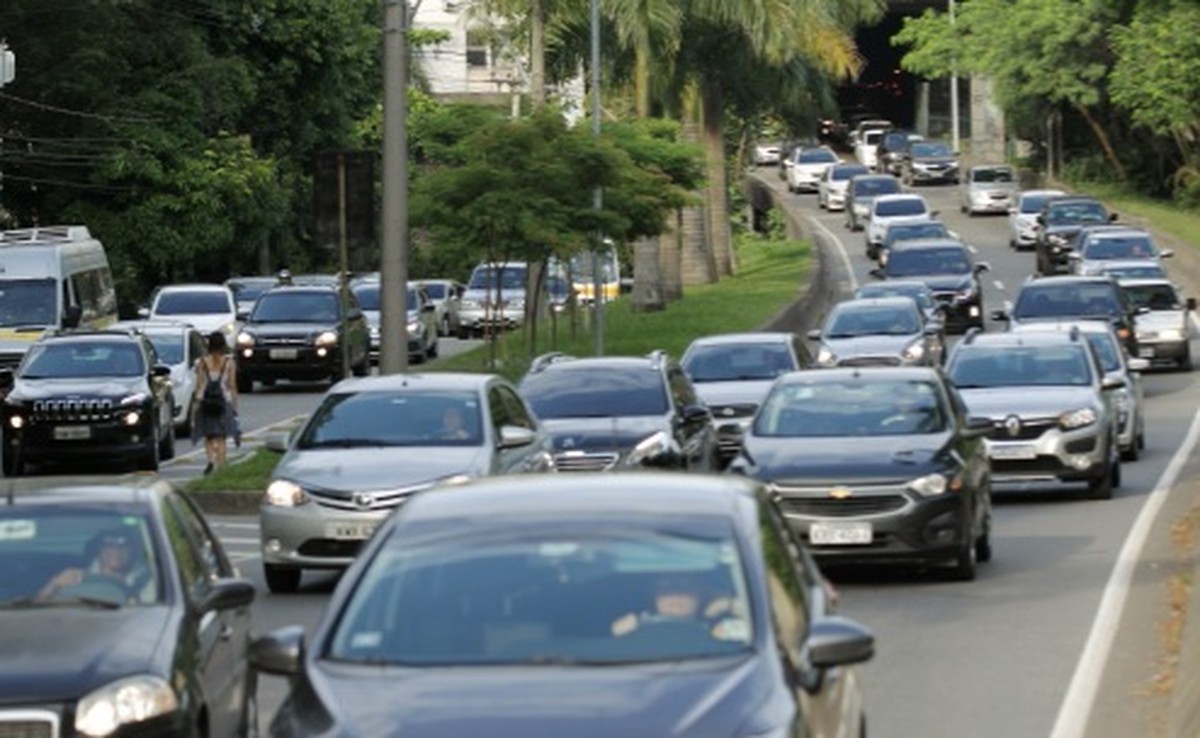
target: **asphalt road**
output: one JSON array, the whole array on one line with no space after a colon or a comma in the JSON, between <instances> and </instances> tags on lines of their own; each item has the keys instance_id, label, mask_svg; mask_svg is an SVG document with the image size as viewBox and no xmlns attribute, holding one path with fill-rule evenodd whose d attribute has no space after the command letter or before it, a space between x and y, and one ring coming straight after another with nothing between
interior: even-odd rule
<instances>
[{"instance_id":1,"label":"asphalt road","mask_svg":"<svg viewBox=\"0 0 1200 738\"><path fill-rule=\"evenodd\" d=\"M1125 542L1147 502L1161 501L1167 491L1151 494L1186 436L1200 398L1194 373L1147 375L1147 448L1138 462L1123 464L1123 483L1111 501L1082 500L1070 486L997 490L994 514L994 561L981 566L976 582L955 583L928 571L891 569L829 570L842 595L842 612L869 625L877 634L877 658L861 668L872 738L1080 736L1103 738L1152 734L1152 701L1141 694L1156 670L1157 624L1166 614L1165 587L1169 515L1160 514L1131 581L1109 587ZM292 623L312 629L337 575L307 572L299 594L276 597L265 590L257 560L257 531L255 518L218 518L217 527L244 573L259 585L254 624L258 633ZM953 187L929 186L918 189L991 267L985 278L985 309L1000 307L1032 270L1032 254L1008 250L1005 218L960 216ZM789 205L812 217L819 237L829 239L858 284L869 280L862 233L851 233L842 227L842 215L819 212L813 195L786 195ZM243 412L248 428L266 425L312 410L324 388L298 391L283 387L245 398ZM264 726L287 690L283 679L264 677L260 686L260 723ZM1167 510L1187 507L1178 495L1165 501ZM1113 613L1112 602L1126 605Z\"/></svg>"}]
</instances>

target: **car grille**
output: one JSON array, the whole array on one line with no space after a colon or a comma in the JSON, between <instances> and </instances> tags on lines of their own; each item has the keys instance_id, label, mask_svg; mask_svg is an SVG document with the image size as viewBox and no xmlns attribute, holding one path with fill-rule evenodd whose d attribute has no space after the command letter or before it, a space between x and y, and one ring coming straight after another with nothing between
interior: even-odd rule
<instances>
[{"instance_id":1,"label":"car grille","mask_svg":"<svg viewBox=\"0 0 1200 738\"><path fill-rule=\"evenodd\" d=\"M346 540L314 539L304 542L297 550L302 556L329 558L354 558L365 543L360 540ZM0 738L5 738L1 732Z\"/></svg>"},{"instance_id":2,"label":"car grille","mask_svg":"<svg viewBox=\"0 0 1200 738\"><path fill-rule=\"evenodd\" d=\"M938 291L933 294L935 299L936 300L943 303L951 304L958 298L958 291Z\"/></svg>"},{"instance_id":3,"label":"car grille","mask_svg":"<svg viewBox=\"0 0 1200 738\"><path fill-rule=\"evenodd\" d=\"M59 738L59 718L56 714L40 710L2 710L0 714L0 738Z\"/></svg>"},{"instance_id":4,"label":"car grille","mask_svg":"<svg viewBox=\"0 0 1200 738\"><path fill-rule=\"evenodd\" d=\"M11 369L15 370L20 363L24 355L23 353L5 352L0 354L0 369Z\"/></svg>"},{"instance_id":5,"label":"car grille","mask_svg":"<svg viewBox=\"0 0 1200 738\"><path fill-rule=\"evenodd\" d=\"M64 421L85 422L110 420L113 416L113 404L112 400L94 399L65 399L61 400L39 400L34 402L32 406L32 419L39 421L60 422Z\"/></svg>"},{"instance_id":6,"label":"car grille","mask_svg":"<svg viewBox=\"0 0 1200 738\"><path fill-rule=\"evenodd\" d=\"M855 517L887 514L902 510L909 502L903 495L891 495L853 496L840 499L829 497L781 497L780 504L784 512L811 517Z\"/></svg>"},{"instance_id":7,"label":"car grille","mask_svg":"<svg viewBox=\"0 0 1200 738\"><path fill-rule=\"evenodd\" d=\"M757 404L753 403L736 403L738 404L716 405L709 406L713 417L718 421L733 418L741 418L753 416L757 409Z\"/></svg>"},{"instance_id":8,"label":"car grille","mask_svg":"<svg viewBox=\"0 0 1200 738\"><path fill-rule=\"evenodd\" d=\"M612 468L620 455L612 452L598 453L564 452L554 456L556 470L562 472L595 471L602 471Z\"/></svg>"},{"instance_id":9,"label":"car grille","mask_svg":"<svg viewBox=\"0 0 1200 738\"><path fill-rule=\"evenodd\" d=\"M1056 426L1057 420L1049 418L1041 418L1039 419L1023 419L1016 435L1012 435L1006 427L1003 419L993 421L993 429L987 436L990 440L1001 441L1032 440L1038 439L1049 429Z\"/></svg>"},{"instance_id":10,"label":"car grille","mask_svg":"<svg viewBox=\"0 0 1200 738\"><path fill-rule=\"evenodd\" d=\"M354 492L348 499L345 493L335 493L327 491L307 489L306 491L317 504L323 507L342 511L365 512L394 509L400 506L415 492L428 488L433 485L426 484L412 487L387 490L374 490Z\"/></svg>"},{"instance_id":11,"label":"car grille","mask_svg":"<svg viewBox=\"0 0 1200 738\"><path fill-rule=\"evenodd\" d=\"M900 356L866 356L862 357L855 357L841 360L837 364L842 367L860 367L883 366L899 366L901 362Z\"/></svg>"},{"instance_id":12,"label":"car grille","mask_svg":"<svg viewBox=\"0 0 1200 738\"><path fill-rule=\"evenodd\" d=\"M275 336L267 338L259 338L259 345L264 346L307 346L310 342L307 337L286 337Z\"/></svg>"}]
</instances>

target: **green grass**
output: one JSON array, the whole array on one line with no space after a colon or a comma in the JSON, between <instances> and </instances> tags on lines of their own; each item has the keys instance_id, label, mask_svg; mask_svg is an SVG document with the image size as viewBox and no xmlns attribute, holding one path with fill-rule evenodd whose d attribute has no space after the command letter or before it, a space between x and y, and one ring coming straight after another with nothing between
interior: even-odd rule
<instances>
[{"instance_id":1,"label":"green grass","mask_svg":"<svg viewBox=\"0 0 1200 738\"><path fill-rule=\"evenodd\" d=\"M1112 183L1082 181L1070 183L1077 191L1093 194L1105 201L1117 212L1121 220L1138 225L1150 225L1195 248L1200 248L1200 212L1183 208L1169 201L1153 199L1136 193L1131 193Z\"/></svg>"},{"instance_id":2,"label":"green grass","mask_svg":"<svg viewBox=\"0 0 1200 738\"><path fill-rule=\"evenodd\" d=\"M258 449L246 457L221 469L214 470L212 474L191 480L187 485L187 490L193 492L216 491L243 491L264 492L271 473L281 457L280 454L262 449Z\"/></svg>"},{"instance_id":3,"label":"green grass","mask_svg":"<svg viewBox=\"0 0 1200 738\"><path fill-rule=\"evenodd\" d=\"M606 305L604 354L612 356L644 354L662 348L677 359L695 337L757 329L798 296L806 281L810 263L811 244L807 242L767 239L748 235L738 238L739 274L715 284L686 288L684 297L660 312L633 313L627 296ZM515 331L503 334L498 341L497 356L500 361L497 372L515 380L524 374L532 355L553 350L580 356L594 355L594 341L587 314L584 310L574 337L567 317L560 317L556 337L552 334L548 320L543 322L535 351L530 350L524 333ZM437 371L486 371L490 354L487 345L477 349L431 363L427 369Z\"/></svg>"}]
</instances>

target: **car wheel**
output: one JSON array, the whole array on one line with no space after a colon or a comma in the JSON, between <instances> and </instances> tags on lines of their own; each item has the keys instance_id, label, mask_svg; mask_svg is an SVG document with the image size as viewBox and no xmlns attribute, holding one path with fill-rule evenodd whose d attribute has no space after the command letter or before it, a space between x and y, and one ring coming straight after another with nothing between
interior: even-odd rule
<instances>
[{"instance_id":1,"label":"car wheel","mask_svg":"<svg viewBox=\"0 0 1200 738\"><path fill-rule=\"evenodd\" d=\"M240 372L237 375L237 388L239 393L244 394L252 394L254 381L251 377Z\"/></svg>"},{"instance_id":2,"label":"car wheel","mask_svg":"<svg viewBox=\"0 0 1200 738\"><path fill-rule=\"evenodd\" d=\"M952 573L953 578L957 581L971 581L976 578L977 560L977 548L976 541L970 539L969 534L956 557Z\"/></svg>"},{"instance_id":3,"label":"car wheel","mask_svg":"<svg viewBox=\"0 0 1200 738\"><path fill-rule=\"evenodd\" d=\"M371 362L369 352L367 352L360 363L352 367L352 373L357 377L363 377L368 376L370 372Z\"/></svg>"},{"instance_id":4,"label":"car wheel","mask_svg":"<svg viewBox=\"0 0 1200 738\"><path fill-rule=\"evenodd\" d=\"M294 593L298 588L301 580L302 570L298 568L281 566L269 564L264 564L264 577L269 590L273 593Z\"/></svg>"},{"instance_id":5,"label":"car wheel","mask_svg":"<svg viewBox=\"0 0 1200 738\"><path fill-rule=\"evenodd\" d=\"M1106 500L1112 498L1114 488L1119 482L1119 465L1115 463L1108 467L1102 475L1088 483L1088 496L1092 499Z\"/></svg>"},{"instance_id":6,"label":"car wheel","mask_svg":"<svg viewBox=\"0 0 1200 738\"><path fill-rule=\"evenodd\" d=\"M1145 449L1145 433L1143 428L1138 431L1136 439L1135 444L1139 451Z\"/></svg>"},{"instance_id":7,"label":"car wheel","mask_svg":"<svg viewBox=\"0 0 1200 738\"><path fill-rule=\"evenodd\" d=\"M157 434L157 427L150 441L149 448L137 459L136 468L141 471L157 472L159 468L160 458L160 443Z\"/></svg>"},{"instance_id":8,"label":"car wheel","mask_svg":"<svg viewBox=\"0 0 1200 738\"><path fill-rule=\"evenodd\" d=\"M9 448L7 441L4 445L3 463L2 468L5 477L19 477L24 475L26 466L23 460L19 459L20 453L11 454L7 452Z\"/></svg>"},{"instance_id":9,"label":"car wheel","mask_svg":"<svg viewBox=\"0 0 1200 738\"><path fill-rule=\"evenodd\" d=\"M990 511L985 514L981 533L975 543L975 557L977 562L984 563L991 560L993 552L991 538L991 529L992 521Z\"/></svg>"},{"instance_id":10,"label":"car wheel","mask_svg":"<svg viewBox=\"0 0 1200 738\"><path fill-rule=\"evenodd\" d=\"M470 338L470 332L468 328L460 326L457 331L457 338L460 340L466 340Z\"/></svg>"},{"instance_id":11,"label":"car wheel","mask_svg":"<svg viewBox=\"0 0 1200 738\"><path fill-rule=\"evenodd\" d=\"M164 434L159 446L159 456L161 460L169 460L175 458L175 433L172 425Z\"/></svg>"},{"instance_id":12,"label":"car wheel","mask_svg":"<svg viewBox=\"0 0 1200 738\"><path fill-rule=\"evenodd\" d=\"M1191 371L1193 367L1190 351L1190 346L1186 346L1183 356L1177 361L1177 369L1181 371Z\"/></svg>"}]
</instances>

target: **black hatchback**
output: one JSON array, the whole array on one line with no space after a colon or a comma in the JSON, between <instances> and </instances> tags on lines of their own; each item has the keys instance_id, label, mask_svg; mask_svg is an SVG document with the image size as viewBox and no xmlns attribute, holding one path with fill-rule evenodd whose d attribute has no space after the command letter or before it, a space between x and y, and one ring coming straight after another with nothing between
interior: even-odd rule
<instances>
[{"instance_id":1,"label":"black hatchback","mask_svg":"<svg viewBox=\"0 0 1200 738\"><path fill-rule=\"evenodd\" d=\"M277 738L321 735L412 738L673 736L679 738L757 736L864 735L865 706L854 664L873 656L873 636L864 627L832 613L831 591L760 485L728 477L645 473L575 475L568 484L552 475L487 480L418 495L384 523L339 583L321 621L307 640L299 627L281 628L255 642L250 659L259 670L290 677L292 689L272 721L270 733Z\"/></svg>"},{"instance_id":2,"label":"black hatchback","mask_svg":"<svg viewBox=\"0 0 1200 738\"><path fill-rule=\"evenodd\" d=\"M719 465L718 445L710 411L679 364L660 350L643 357L605 357L577 358L560 354L548 354L535 359L518 389L553 440L555 467L558 472L633 469L645 467L715 472Z\"/></svg>"},{"instance_id":3,"label":"black hatchback","mask_svg":"<svg viewBox=\"0 0 1200 738\"><path fill-rule=\"evenodd\" d=\"M0 640L0 733L9 736L142 736L149 738L188 736L247 736L255 732L255 679L247 658L251 635L252 582L239 578L219 542L189 498L163 481L141 476L133 480L99 483L62 478L8 481L0 489L0 607L4 635Z\"/></svg>"},{"instance_id":4,"label":"black hatchback","mask_svg":"<svg viewBox=\"0 0 1200 738\"><path fill-rule=\"evenodd\" d=\"M974 262L966 244L952 238L930 238L899 241L888 249L883 265L869 272L874 277L880 279L921 280L928 285L938 303L944 306L944 315L947 332L984 326L983 295L982 285L979 275L991 268L987 262Z\"/></svg>"}]
</instances>

